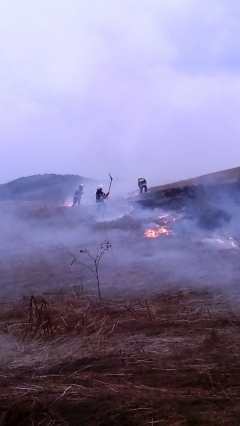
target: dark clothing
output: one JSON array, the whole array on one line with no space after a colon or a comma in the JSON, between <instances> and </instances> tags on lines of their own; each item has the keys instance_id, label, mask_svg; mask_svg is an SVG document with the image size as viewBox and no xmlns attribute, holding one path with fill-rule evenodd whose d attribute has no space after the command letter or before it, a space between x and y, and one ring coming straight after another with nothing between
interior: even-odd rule
<instances>
[{"instance_id":1,"label":"dark clothing","mask_svg":"<svg viewBox=\"0 0 240 426\"><path fill-rule=\"evenodd\" d=\"M146 193L147 191L147 184L146 179L142 178L138 179L138 186L141 194L143 191L143 189Z\"/></svg>"},{"instance_id":2,"label":"dark clothing","mask_svg":"<svg viewBox=\"0 0 240 426\"><path fill-rule=\"evenodd\" d=\"M140 193L144 192L142 191L144 190L146 194L147 190L147 186L146 185L142 185L140 188Z\"/></svg>"},{"instance_id":3,"label":"dark clothing","mask_svg":"<svg viewBox=\"0 0 240 426\"><path fill-rule=\"evenodd\" d=\"M96 203L103 203L105 198L106 198L106 194L101 190L103 189L97 189L96 194Z\"/></svg>"},{"instance_id":4,"label":"dark clothing","mask_svg":"<svg viewBox=\"0 0 240 426\"><path fill-rule=\"evenodd\" d=\"M80 204L80 197L76 196L74 196L73 205L74 206L76 206Z\"/></svg>"},{"instance_id":5,"label":"dark clothing","mask_svg":"<svg viewBox=\"0 0 240 426\"><path fill-rule=\"evenodd\" d=\"M82 188L77 188L77 190L76 190L74 195L73 206L75 206L80 205L81 199L81 195L82 197L83 192Z\"/></svg>"},{"instance_id":6,"label":"dark clothing","mask_svg":"<svg viewBox=\"0 0 240 426\"><path fill-rule=\"evenodd\" d=\"M77 188L77 190L75 192L75 196L81 197L81 196L83 193L83 189L81 188Z\"/></svg>"}]
</instances>

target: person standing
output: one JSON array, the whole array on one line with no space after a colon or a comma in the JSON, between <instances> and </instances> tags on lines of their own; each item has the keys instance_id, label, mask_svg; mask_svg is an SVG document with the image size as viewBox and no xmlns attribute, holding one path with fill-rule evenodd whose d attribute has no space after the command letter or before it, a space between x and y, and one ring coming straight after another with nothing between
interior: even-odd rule
<instances>
[{"instance_id":1,"label":"person standing","mask_svg":"<svg viewBox=\"0 0 240 426\"><path fill-rule=\"evenodd\" d=\"M144 192L142 191L144 190L146 194L147 190L147 182L145 178L138 178L138 185L140 193Z\"/></svg>"},{"instance_id":2,"label":"person standing","mask_svg":"<svg viewBox=\"0 0 240 426\"><path fill-rule=\"evenodd\" d=\"M79 206L81 202L81 198L83 194L84 185L82 184L80 184L76 191L75 191L73 203L73 206Z\"/></svg>"},{"instance_id":3,"label":"person standing","mask_svg":"<svg viewBox=\"0 0 240 426\"><path fill-rule=\"evenodd\" d=\"M108 198L109 193L106 193L106 195L103 191L103 186L101 185L99 185L98 189L97 187L96 196L96 202L97 204L102 203L104 203L104 200Z\"/></svg>"}]
</instances>

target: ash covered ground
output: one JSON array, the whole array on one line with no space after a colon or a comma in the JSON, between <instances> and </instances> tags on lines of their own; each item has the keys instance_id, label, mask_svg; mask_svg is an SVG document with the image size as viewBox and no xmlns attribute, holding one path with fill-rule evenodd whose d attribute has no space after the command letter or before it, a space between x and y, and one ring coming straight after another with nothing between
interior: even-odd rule
<instances>
[{"instance_id":1,"label":"ash covered ground","mask_svg":"<svg viewBox=\"0 0 240 426\"><path fill-rule=\"evenodd\" d=\"M103 256L99 265L99 274L103 298L124 295L147 295L173 287L186 288L200 285L234 292L238 292L240 266L239 261L240 230L239 221L240 204L237 188L210 188L199 196L189 197L169 197L162 203L154 205L151 201L150 208L146 202L148 195L139 202L139 197L128 199L113 196L108 201L108 209L106 213L98 213L95 206L83 205L78 208L72 208L65 205L55 205L32 202L1 202L0 209L1 228L0 265L1 270L0 285L1 301L13 301L21 296L46 292L57 292L66 287L70 289L80 287L85 294L97 295L95 278L89 268L93 265L87 255L79 251L87 249L94 258L101 243L108 240L112 249ZM76 263L71 265L74 258Z\"/></svg>"}]
</instances>

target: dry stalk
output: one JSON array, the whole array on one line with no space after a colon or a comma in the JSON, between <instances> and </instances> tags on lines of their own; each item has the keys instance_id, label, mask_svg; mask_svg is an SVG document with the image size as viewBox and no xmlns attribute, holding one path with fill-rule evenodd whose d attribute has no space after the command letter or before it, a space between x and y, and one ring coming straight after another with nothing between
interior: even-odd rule
<instances>
[{"instance_id":1,"label":"dry stalk","mask_svg":"<svg viewBox=\"0 0 240 426\"><path fill-rule=\"evenodd\" d=\"M52 307L46 299L42 299L38 304L36 298L32 295L30 299L29 306L28 320L27 324L24 338L30 336L33 340L39 334L39 338L43 333L44 336L48 336L53 335L53 326L52 311Z\"/></svg>"},{"instance_id":2,"label":"dry stalk","mask_svg":"<svg viewBox=\"0 0 240 426\"><path fill-rule=\"evenodd\" d=\"M106 240L98 246L97 252L95 256L95 258L87 249L81 250L83 249L79 250L80 254L85 254L87 255L91 262L92 266L90 266L87 264L81 261L74 259L71 263L72 266L75 263L83 266L89 269L90 271L94 276L97 282L98 296L101 301L102 299L100 285L99 268L101 259L106 252L110 251L111 247L112 247L109 241L107 240Z\"/></svg>"}]
</instances>

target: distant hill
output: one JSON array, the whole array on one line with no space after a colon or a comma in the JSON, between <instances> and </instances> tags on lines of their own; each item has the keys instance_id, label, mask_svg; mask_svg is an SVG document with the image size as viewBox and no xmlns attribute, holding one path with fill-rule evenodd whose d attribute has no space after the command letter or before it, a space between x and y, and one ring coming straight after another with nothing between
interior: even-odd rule
<instances>
[{"instance_id":1,"label":"distant hill","mask_svg":"<svg viewBox=\"0 0 240 426\"><path fill-rule=\"evenodd\" d=\"M60 201L65 200L68 196L73 196L74 191L80 183L89 184L96 182L92 179L85 178L78 175L45 174L39 175L40 174L27 177L22 177L7 183L0 185L0 201L6 200L41 201L51 201L49 200Z\"/></svg>"},{"instance_id":2,"label":"distant hill","mask_svg":"<svg viewBox=\"0 0 240 426\"><path fill-rule=\"evenodd\" d=\"M150 188L150 192L155 192L175 188L179 188L187 186L208 185L224 184L228 183L232 183L240 181L240 166L235 168L229 169L217 172L212 173L189 179L176 182L169 184L158 186Z\"/></svg>"}]
</instances>

